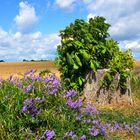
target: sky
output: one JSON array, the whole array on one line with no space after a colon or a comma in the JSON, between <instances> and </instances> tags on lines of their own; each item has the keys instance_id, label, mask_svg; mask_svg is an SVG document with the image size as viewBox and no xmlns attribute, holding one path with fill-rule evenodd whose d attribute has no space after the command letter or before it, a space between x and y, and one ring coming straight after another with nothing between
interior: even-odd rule
<instances>
[{"instance_id":1,"label":"sky","mask_svg":"<svg viewBox=\"0 0 140 140\"><path fill-rule=\"evenodd\" d=\"M135 59L140 59L140 0L0 0L0 60L11 61L22 61L23 59L32 60L44 60L49 59L53 60L55 57L57 45L60 45L61 39L59 36L59 31L63 29L76 19L83 19L87 22L89 18L97 16L103 16L106 18L107 22L111 24L109 31L111 38L115 39L119 44L121 50L132 49L132 53Z\"/></svg>"}]
</instances>

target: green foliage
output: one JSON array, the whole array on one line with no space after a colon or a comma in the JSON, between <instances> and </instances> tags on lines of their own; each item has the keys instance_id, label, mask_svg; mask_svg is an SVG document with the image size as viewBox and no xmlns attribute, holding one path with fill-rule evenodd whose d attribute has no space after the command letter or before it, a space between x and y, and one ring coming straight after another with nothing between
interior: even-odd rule
<instances>
[{"instance_id":1,"label":"green foliage","mask_svg":"<svg viewBox=\"0 0 140 140\"><path fill-rule=\"evenodd\" d=\"M63 30L60 31L61 40L61 44L57 48L57 54L58 54L56 59L58 63L60 66L61 78L65 83L68 88L74 88L77 90L82 90L85 82L85 72L88 71L92 70L96 71L98 69L110 69L110 72L108 72L103 83L106 85L110 84L113 79L113 76L118 72L121 76L120 81L120 85L122 88L126 87L125 82L129 74L128 68L130 72L133 67L133 60L132 56L128 50L124 52L120 50L118 45L117 42L112 39L108 39L109 35L108 30L110 26L109 24L105 22L105 18L101 17L95 17L93 20L92 18L87 22L83 20L77 19L76 19L74 23L72 23ZM81 80L79 80L79 76Z\"/></svg>"}]
</instances>

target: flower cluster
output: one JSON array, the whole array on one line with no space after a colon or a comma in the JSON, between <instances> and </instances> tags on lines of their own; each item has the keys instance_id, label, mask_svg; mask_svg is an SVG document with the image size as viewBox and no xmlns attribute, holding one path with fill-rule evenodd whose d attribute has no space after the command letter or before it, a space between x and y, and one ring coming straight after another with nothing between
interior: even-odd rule
<instances>
[{"instance_id":1,"label":"flower cluster","mask_svg":"<svg viewBox=\"0 0 140 140\"><path fill-rule=\"evenodd\" d=\"M71 106L70 107L75 109L81 107L83 103L82 100L79 99L75 101L71 101L73 100L71 98L67 100L67 105Z\"/></svg>"},{"instance_id":2,"label":"flower cluster","mask_svg":"<svg viewBox=\"0 0 140 140\"><path fill-rule=\"evenodd\" d=\"M33 117L34 117L41 112L42 109L40 108L38 108L37 104L39 104L43 102L44 102L45 99L43 99L45 98L41 99L38 97L37 96L34 100L32 99L28 99L24 100L23 104L25 105L22 107L22 112L25 113L29 114Z\"/></svg>"}]
</instances>

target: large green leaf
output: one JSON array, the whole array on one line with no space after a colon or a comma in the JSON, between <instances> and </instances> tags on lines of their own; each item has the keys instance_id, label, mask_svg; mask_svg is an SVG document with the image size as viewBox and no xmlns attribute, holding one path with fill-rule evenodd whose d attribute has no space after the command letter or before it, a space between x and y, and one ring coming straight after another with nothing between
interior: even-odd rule
<instances>
[{"instance_id":1,"label":"large green leaf","mask_svg":"<svg viewBox=\"0 0 140 140\"><path fill-rule=\"evenodd\" d=\"M90 59L90 54L89 54L84 50L81 49L80 52L83 56L83 58L87 61L91 60Z\"/></svg>"},{"instance_id":2,"label":"large green leaf","mask_svg":"<svg viewBox=\"0 0 140 140\"><path fill-rule=\"evenodd\" d=\"M76 55L78 54L75 54L75 58L78 65L81 66L82 66L82 64L78 56Z\"/></svg>"},{"instance_id":3,"label":"large green leaf","mask_svg":"<svg viewBox=\"0 0 140 140\"><path fill-rule=\"evenodd\" d=\"M91 69L96 70L95 63L94 65L93 61L90 61L90 67Z\"/></svg>"},{"instance_id":4,"label":"large green leaf","mask_svg":"<svg viewBox=\"0 0 140 140\"><path fill-rule=\"evenodd\" d=\"M77 70L79 68L74 62L73 69Z\"/></svg>"},{"instance_id":5,"label":"large green leaf","mask_svg":"<svg viewBox=\"0 0 140 140\"><path fill-rule=\"evenodd\" d=\"M70 55L69 53L65 54L67 55L67 60L70 65L74 65L74 61Z\"/></svg>"}]
</instances>

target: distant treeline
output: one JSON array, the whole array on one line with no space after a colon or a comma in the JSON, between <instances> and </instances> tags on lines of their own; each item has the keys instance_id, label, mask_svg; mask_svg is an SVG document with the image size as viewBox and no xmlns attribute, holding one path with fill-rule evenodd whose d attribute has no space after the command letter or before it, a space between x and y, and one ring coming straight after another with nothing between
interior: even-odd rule
<instances>
[{"instance_id":1,"label":"distant treeline","mask_svg":"<svg viewBox=\"0 0 140 140\"><path fill-rule=\"evenodd\" d=\"M34 62L47 61L51 61L49 60L29 60L23 59L23 62Z\"/></svg>"},{"instance_id":2,"label":"distant treeline","mask_svg":"<svg viewBox=\"0 0 140 140\"><path fill-rule=\"evenodd\" d=\"M0 62L6 62L4 60L0 60Z\"/></svg>"}]
</instances>

